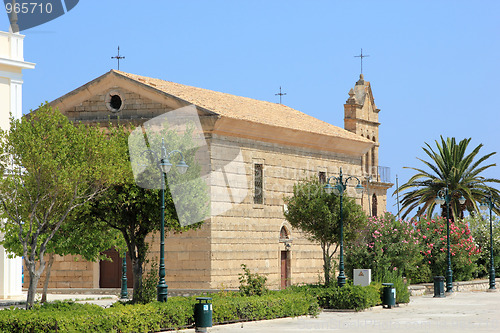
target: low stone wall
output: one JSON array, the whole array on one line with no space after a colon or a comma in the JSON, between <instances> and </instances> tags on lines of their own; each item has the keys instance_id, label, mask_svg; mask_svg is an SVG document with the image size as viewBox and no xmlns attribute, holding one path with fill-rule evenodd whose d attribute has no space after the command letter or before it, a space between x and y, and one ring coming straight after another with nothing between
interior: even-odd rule
<instances>
[{"instance_id":1,"label":"low stone wall","mask_svg":"<svg viewBox=\"0 0 500 333\"><path fill-rule=\"evenodd\" d=\"M122 289L116 288L48 288L48 294L66 294L71 295L71 294L94 295L119 295ZM208 293L216 293L222 291L218 289L172 289L168 288L168 297L178 296L182 296L186 297L191 296L200 295ZM133 292L132 287L127 289L130 298ZM225 291L238 291L238 289L225 289ZM42 289L38 288L36 293L42 293ZM26 292L27 288L22 291Z\"/></svg>"},{"instance_id":2,"label":"low stone wall","mask_svg":"<svg viewBox=\"0 0 500 333\"><path fill-rule=\"evenodd\" d=\"M488 291L489 287L489 282L488 278L483 280L475 280L469 281L453 282L453 291L458 292ZM409 288L411 296L421 296L427 294L434 294L434 283L424 283L426 284L412 285ZM500 289L500 278L495 279L497 289Z\"/></svg>"}]
</instances>

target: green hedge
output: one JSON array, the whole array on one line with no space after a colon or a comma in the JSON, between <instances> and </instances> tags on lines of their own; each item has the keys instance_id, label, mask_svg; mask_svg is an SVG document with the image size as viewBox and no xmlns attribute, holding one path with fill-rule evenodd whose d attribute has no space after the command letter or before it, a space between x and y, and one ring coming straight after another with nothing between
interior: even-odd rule
<instances>
[{"instance_id":1,"label":"green hedge","mask_svg":"<svg viewBox=\"0 0 500 333\"><path fill-rule=\"evenodd\" d=\"M86 304L56 302L34 307L31 311L13 308L0 311L0 332L142 332L159 331L160 329L193 326L193 307L196 302L195 297L170 297L167 303L157 303L126 305L116 302L114 306L105 309L96 305ZM263 296L243 297L236 293L213 294L213 323L219 323L246 320L255 320L304 315L316 315L320 312L315 296L301 292L292 293L287 291L284 292L271 292Z\"/></svg>"},{"instance_id":2,"label":"green hedge","mask_svg":"<svg viewBox=\"0 0 500 333\"><path fill-rule=\"evenodd\" d=\"M366 287L356 286L349 283L340 288L335 285L327 287L320 285L308 285L295 287L295 291L301 291L306 292L316 297L321 308L330 309L350 309L358 311L381 304L381 284L374 283Z\"/></svg>"},{"instance_id":3,"label":"green hedge","mask_svg":"<svg viewBox=\"0 0 500 333\"><path fill-rule=\"evenodd\" d=\"M317 315L320 310L316 299L313 295L303 292L294 292L286 290L285 291L273 292L271 291L262 296L240 296L236 293L231 297L219 294L213 295L213 323L223 323L246 320L258 320L285 317L293 317L307 314L312 315Z\"/></svg>"}]
</instances>

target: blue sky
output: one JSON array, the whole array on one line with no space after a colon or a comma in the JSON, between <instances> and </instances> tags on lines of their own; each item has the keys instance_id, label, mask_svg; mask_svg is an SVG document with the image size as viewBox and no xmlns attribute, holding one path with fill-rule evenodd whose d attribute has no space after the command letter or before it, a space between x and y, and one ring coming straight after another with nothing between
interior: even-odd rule
<instances>
[{"instance_id":1,"label":"blue sky","mask_svg":"<svg viewBox=\"0 0 500 333\"><path fill-rule=\"evenodd\" d=\"M482 154L500 150L500 108L498 104L500 68L500 1L402 1L252 0L170 1L82 0L76 7L66 14L52 21L25 31L25 60L37 63L35 70L24 70L23 112L33 109L46 100L50 101L117 67L111 57L116 55L118 44L125 59L120 62L120 69L128 72L277 103L280 85L287 94L282 103L343 128L343 105L360 73L359 53L361 48L369 57L365 58L363 68L365 79L371 82L376 104L380 109L380 140L379 165L391 167L392 182L398 174L400 184L406 182L413 173L403 166L423 167L416 157L425 157L421 148L425 141L432 144L441 136L454 136L458 140L471 137L473 147L483 142ZM489 159L498 165L484 174L490 177L500 178L500 154ZM387 210L396 212L395 200L390 189ZM0 17L0 31L9 29L6 15Z\"/></svg>"}]
</instances>

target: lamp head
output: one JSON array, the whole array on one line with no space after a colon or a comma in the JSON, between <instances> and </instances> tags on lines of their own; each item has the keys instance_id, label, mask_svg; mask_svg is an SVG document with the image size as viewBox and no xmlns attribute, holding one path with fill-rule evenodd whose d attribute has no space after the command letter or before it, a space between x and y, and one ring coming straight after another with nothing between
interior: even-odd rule
<instances>
[{"instance_id":1,"label":"lamp head","mask_svg":"<svg viewBox=\"0 0 500 333\"><path fill-rule=\"evenodd\" d=\"M328 183L323 187L325 191L327 194L331 194L334 188Z\"/></svg>"},{"instance_id":2,"label":"lamp head","mask_svg":"<svg viewBox=\"0 0 500 333\"><path fill-rule=\"evenodd\" d=\"M162 159L160 163L160 167L162 172L166 174L167 173L169 172L172 166L172 165L168 159Z\"/></svg>"},{"instance_id":3,"label":"lamp head","mask_svg":"<svg viewBox=\"0 0 500 333\"><path fill-rule=\"evenodd\" d=\"M361 194L363 191L364 188L359 182L355 187L356 192L359 194Z\"/></svg>"},{"instance_id":4,"label":"lamp head","mask_svg":"<svg viewBox=\"0 0 500 333\"><path fill-rule=\"evenodd\" d=\"M441 196L437 196L435 199L435 203L439 205L443 205L445 203L445 199L442 197Z\"/></svg>"},{"instance_id":5,"label":"lamp head","mask_svg":"<svg viewBox=\"0 0 500 333\"><path fill-rule=\"evenodd\" d=\"M184 159L177 163L177 168L179 173L181 174L185 174L187 171L189 167L185 162Z\"/></svg>"},{"instance_id":6,"label":"lamp head","mask_svg":"<svg viewBox=\"0 0 500 333\"><path fill-rule=\"evenodd\" d=\"M481 202L479 205L480 210L485 211L486 211L487 207L488 208L486 203L485 202Z\"/></svg>"},{"instance_id":7,"label":"lamp head","mask_svg":"<svg viewBox=\"0 0 500 333\"><path fill-rule=\"evenodd\" d=\"M464 196L462 194L460 198L459 197L459 202L461 205L465 204L466 200Z\"/></svg>"}]
</instances>

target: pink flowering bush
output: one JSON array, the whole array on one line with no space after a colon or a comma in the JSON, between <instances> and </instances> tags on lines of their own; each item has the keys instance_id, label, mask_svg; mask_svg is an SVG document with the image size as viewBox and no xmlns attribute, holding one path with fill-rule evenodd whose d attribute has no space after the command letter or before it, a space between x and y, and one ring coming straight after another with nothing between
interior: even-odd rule
<instances>
[{"instance_id":1,"label":"pink flowering bush","mask_svg":"<svg viewBox=\"0 0 500 333\"><path fill-rule=\"evenodd\" d=\"M346 272L352 275L352 270L358 268L368 268L372 269L373 280L381 279L387 271L396 272L400 275L409 278L413 282L419 282L423 280L427 280L430 276L430 269L421 263L423 259L422 254L423 248L421 235L416 232L414 226L411 222L402 221L398 221L396 217L390 213L386 213L382 216L376 217L370 217L368 223L366 230L360 232L360 237L354 242L346 244Z\"/></svg>"},{"instance_id":2,"label":"pink flowering bush","mask_svg":"<svg viewBox=\"0 0 500 333\"><path fill-rule=\"evenodd\" d=\"M366 229L360 232L360 237L354 242L346 244L346 256L345 261L347 274L352 274L352 270L356 268L371 268L374 281L380 278L388 271L396 272L405 277L412 283L432 282L434 276L445 276L446 267L446 220L442 218L430 219L424 216L418 220L401 221L388 212L382 216L370 218ZM454 281L472 279L476 273L477 267L476 263L480 250L475 244L468 226L465 222L450 223L451 258Z\"/></svg>"},{"instance_id":3,"label":"pink flowering bush","mask_svg":"<svg viewBox=\"0 0 500 333\"><path fill-rule=\"evenodd\" d=\"M428 218L425 216L419 220L413 221L417 234L421 234L421 240L423 248L421 253L424 259L424 264L429 265L431 271L433 276L445 276L447 267L447 227L446 218L438 217L434 219ZM477 273L478 268L477 261L481 250L476 245L471 232L467 223L463 221L450 222L450 247L453 276L453 281L462 281L472 279Z\"/></svg>"}]
</instances>

